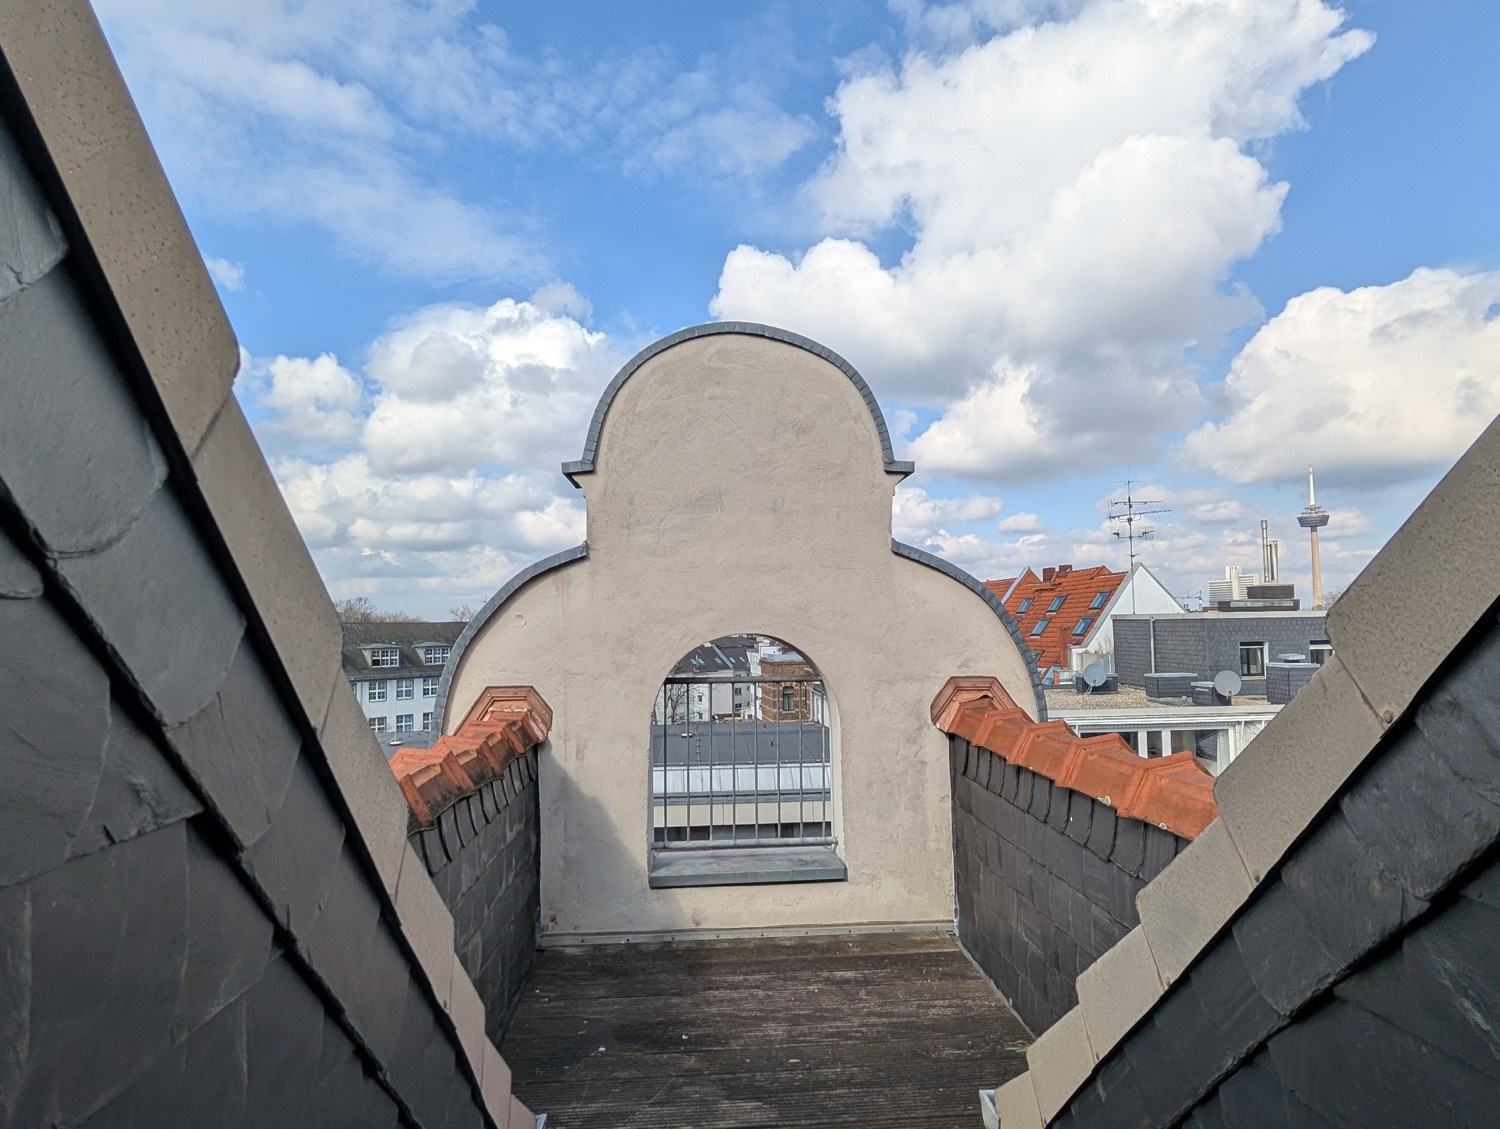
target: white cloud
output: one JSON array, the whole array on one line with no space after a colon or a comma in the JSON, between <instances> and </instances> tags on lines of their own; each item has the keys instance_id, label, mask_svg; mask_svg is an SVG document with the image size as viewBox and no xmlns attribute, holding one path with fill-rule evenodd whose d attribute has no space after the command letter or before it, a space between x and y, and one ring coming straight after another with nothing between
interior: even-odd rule
<instances>
[{"instance_id":1,"label":"white cloud","mask_svg":"<svg viewBox=\"0 0 1500 1129\"><path fill-rule=\"evenodd\" d=\"M220 214L290 227L311 223L327 232L345 253L391 273L434 281L544 277L550 270L538 246L534 219L487 192L477 201L466 184L476 167L501 167L504 154L550 148L578 154L605 153L617 167L739 183L775 168L815 135L811 121L780 111L753 58L708 56L684 71L668 51L650 45L590 61L516 52L502 27L481 17L467 0L263 0L99 0L98 11L177 188Z\"/></svg>"},{"instance_id":2,"label":"white cloud","mask_svg":"<svg viewBox=\"0 0 1500 1129\"><path fill-rule=\"evenodd\" d=\"M223 258L208 255L205 259L205 264L213 280L222 288L229 291L238 291L242 289L245 281L245 264L232 262Z\"/></svg>"},{"instance_id":3,"label":"white cloud","mask_svg":"<svg viewBox=\"0 0 1500 1129\"><path fill-rule=\"evenodd\" d=\"M1345 292L1327 286L1299 296L1258 331L1233 362L1226 382L1227 416L1222 422L1205 424L1187 437L1184 456L1195 466L1235 481L1297 476L1310 461L1321 478L1334 482L1358 476L1367 481L1418 477L1451 464L1500 410L1500 272L1466 275L1450 270L1419 269L1403 281Z\"/></svg>"},{"instance_id":4,"label":"white cloud","mask_svg":"<svg viewBox=\"0 0 1500 1129\"><path fill-rule=\"evenodd\" d=\"M551 313L529 302L504 299L487 308L446 305L425 308L400 321L373 343L359 377L329 355L251 360L241 383L289 504L333 591L367 593L410 611L440 614L451 602L481 600L524 563L584 539L583 498L562 478L558 463L576 456L598 395L621 359L607 339L566 314ZM559 304L587 304L572 288L555 288L550 296Z\"/></svg>"},{"instance_id":5,"label":"white cloud","mask_svg":"<svg viewBox=\"0 0 1500 1129\"><path fill-rule=\"evenodd\" d=\"M1001 519L996 525L997 532L1006 533L1038 533L1045 532L1045 528L1038 514L1031 512L1022 512Z\"/></svg>"},{"instance_id":6,"label":"white cloud","mask_svg":"<svg viewBox=\"0 0 1500 1129\"><path fill-rule=\"evenodd\" d=\"M711 309L720 318L770 321L806 333L849 355L885 394L952 408L912 445L926 469L1014 481L1145 453L1162 432L1191 422L1200 407L1194 369L1183 359L1186 348L1260 315L1253 297L1226 284L1231 269L1278 230L1286 185L1271 183L1253 145L1302 125L1297 98L1369 47L1370 35L1340 30L1343 14L1315 0L1095 0L1066 4L987 4L905 9L940 45L908 54L896 65L862 62L829 102L839 128L837 153L805 188L829 235L797 257L742 246L727 255ZM861 240L906 227L913 233L910 250L888 266ZM983 43L964 38L1002 27Z\"/></svg>"}]
</instances>

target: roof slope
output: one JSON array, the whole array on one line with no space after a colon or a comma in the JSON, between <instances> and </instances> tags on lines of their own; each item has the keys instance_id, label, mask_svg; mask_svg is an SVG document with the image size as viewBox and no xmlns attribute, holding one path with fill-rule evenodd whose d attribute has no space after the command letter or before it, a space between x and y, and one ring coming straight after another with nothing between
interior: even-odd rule
<instances>
[{"instance_id":1,"label":"roof slope","mask_svg":"<svg viewBox=\"0 0 1500 1129\"><path fill-rule=\"evenodd\" d=\"M342 665L346 677L410 677L418 675L441 675L443 664L427 665L418 647L434 644L451 648L467 625L463 621L445 622L407 621L395 622L377 621L346 623L342 625ZM363 649L370 647L396 647L399 651L399 662L397 666L372 667Z\"/></svg>"},{"instance_id":2,"label":"roof slope","mask_svg":"<svg viewBox=\"0 0 1500 1129\"><path fill-rule=\"evenodd\" d=\"M1003 598L1004 606L1019 623L1023 640L1034 654L1038 670L1044 672L1054 666L1068 666L1068 645L1083 641L1103 614L1109 600L1126 578L1126 573L1112 571L1105 566L1080 569L1065 564L1044 569L1041 577L1029 568L1012 584L1006 581L992 581L985 584L994 592L998 586L1009 584L1009 591Z\"/></svg>"}]
</instances>

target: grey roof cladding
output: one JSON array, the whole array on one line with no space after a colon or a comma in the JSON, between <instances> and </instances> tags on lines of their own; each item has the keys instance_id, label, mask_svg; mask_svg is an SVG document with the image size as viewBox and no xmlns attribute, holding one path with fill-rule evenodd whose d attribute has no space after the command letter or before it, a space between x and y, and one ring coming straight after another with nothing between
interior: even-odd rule
<instances>
[{"instance_id":1,"label":"grey roof cladding","mask_svg":"<svg viewBox=\"0 0 1500 1129\"><path fill-rule=\"evenodd\" d=\"M603 392L591 420L580 460L562 463L562 473L577 487L576 475L593 473L603 425L613 400L626 381L648 360L682 342L708 336L733 334L764 337L801 348L828 361L845 374L859 391L871 414L880 439L884 468L889 473L908 475L915 470L913 462L895 459L889 432L877 400L865 380L850 363L833 351L813 340L780 328L752 322L725 322L703 324L682 329L644 348L622 367Z\"/></svg>"},{"instance_id":2,"label":"grey roof cladding","mask_svg":"<svg viewBox=\"0 0 1500 1129\"><path fill-rule=\"evenodd\" d=\"M445 665L430 665L425 662L420 648L427 644L450 647L449 652L467 624L460 621L444 622L371 622L349 623L343 625L342 669L347 678L391 678L441 675ZM365 653L371 647L396 647L400 652L398 665L376 667L371 665Z\"/></svg>"}]
</instances>

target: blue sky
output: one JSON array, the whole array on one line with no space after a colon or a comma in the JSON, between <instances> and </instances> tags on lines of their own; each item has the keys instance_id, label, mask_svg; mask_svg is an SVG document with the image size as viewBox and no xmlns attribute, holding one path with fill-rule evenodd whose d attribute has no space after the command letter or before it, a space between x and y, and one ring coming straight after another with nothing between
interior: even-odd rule
<instances>
[{"instance_id":1,"label":"blue sky","mask_svg":"<svg viewBox=\"0 0 1500 1129\"><path fill-rule=\"evenodd\" d=\"M769 321L824 341L867 376L917 473L897 492L894 532L989 578L1055 562L1122 564L1103 511L1128 476L1169 507L1143 557L1179 594L1196 594L1229 563L1254 568L1260 518L1282 539L1283 576L1307 587L1306 545L1295 525L1310 461L1333 521L1323 536L1325 585L1346 584L1500 408L1500 229L1494 214L1500 6L1471 0L1361 0L1007 0L722 4L475 3L461 0L96 0L102 21L221 292L246 356L238 390L331 590L430 616L485 599L515 568L582 538L582 500L556 469L578 451L593 402L615 368L643 344L685 325L722 318Z\"/></svg>"}]
</instances>

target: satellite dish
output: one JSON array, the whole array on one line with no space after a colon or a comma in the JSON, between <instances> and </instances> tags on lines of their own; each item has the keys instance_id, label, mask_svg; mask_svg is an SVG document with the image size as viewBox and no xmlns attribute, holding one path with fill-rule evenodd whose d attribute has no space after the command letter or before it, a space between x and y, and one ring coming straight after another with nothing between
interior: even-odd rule
<instances>
[{"instance_id":1,"label":"satellite dish","mask_svg":"<svg viewBox=\"0 0 1500 1129\"><path fill-rule=\"evenodd\" d=\"M1222 697L1231 698L1241 690L1243 683L1240 675L1232 670L1223 670L1217 673L1213 681L1215 691Z\"/></svg>"},{"instance_id":2,"label":"satellite dish","mask_svg":"<svg viewBox=\"0 0 1500 1129\"><path fill-rule=\"evenodd\" d=\"M1082 673L1082 678L1089 692L1101 686L1107 681L1109 674L1104 664L1096 661L1086 666Z\"/></svg>"}]
</instances>

